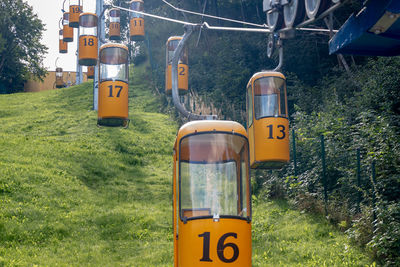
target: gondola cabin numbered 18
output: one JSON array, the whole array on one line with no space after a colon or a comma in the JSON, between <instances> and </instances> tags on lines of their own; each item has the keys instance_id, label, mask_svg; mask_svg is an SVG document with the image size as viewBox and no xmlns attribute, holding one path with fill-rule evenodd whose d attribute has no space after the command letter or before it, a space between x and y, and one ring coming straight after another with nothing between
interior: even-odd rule
<instances>
[{"instance_id":1,"label":"gondola cabin numbered 18","mask_svg":"<svg viewBox=\"0 0 400 267\"><path fill-rule=\"evenodd\" d=\"M174 52L182 38L181 36L172 36L167 40L166 47L166 69L165 73L166 77L165 86L165 91L167 95L172 95L172 61ZM188 63L188 50L186 46L185 46L179 59L178 64L178 91L179 95L187 94L188 90L188 74L189 70Z\"/></svg>"},{"instance_id":2,"label":"gondola cabin numbered 18","mask_svg":"<svg viewBox=\"0 0 400 267\"><path fill-rule=\"evenodd\" d=\"M174 147L173 184L173 217L174 239L174 267L224 266L251 267L252 244L251 239L251 196L248 140L245 128L237 122L227 121L209 121L205 120L189 122L182 126L178 132Z\"/></svg>"},{"instance_id":3,"label":"gondola cabin numbered 18","mask_svg":"<svg viewBox=\"0 0 400 267\"><path fill-rule=\"evenodd\" d=\"M97 27L98 25L97 15L93 13L82 13L79 17L79 28L80 32L79 41L79 64L85 66L93 66L97 65L98 49Z\"/></svg>"},{"instance_id":4,"label":"gondola cabin numbered 18","mask_svg":"<svg viewBox=\"0 0 400 267\"><path fill-rule=\"evenodd\" d=\"M290 160L289 151L289 123L287 113L286 79L284 75L278 72L267 71L254 74L248 83L247 88L246 100L247 112L247 125L250 147L250 164L252 168L274 169L283 167Z\"/></svg>"}]
</instances>

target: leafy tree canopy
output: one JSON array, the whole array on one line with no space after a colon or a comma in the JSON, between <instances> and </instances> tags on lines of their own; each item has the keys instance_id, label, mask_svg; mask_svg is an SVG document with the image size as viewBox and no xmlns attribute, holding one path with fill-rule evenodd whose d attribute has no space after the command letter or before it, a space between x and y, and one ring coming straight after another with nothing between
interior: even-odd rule
<instances>
[{"instance_id":1,"label":"leafy tree canopy","mask_svg":"<svg viewBox=\"0 0 400 267\"><path fill-rule=\"evenodd\" d=\"M0 93L10 93L22 91L24 82L30 78L43 79L46 73L46 71L42 64L43 57L47 50L46 46L41 44L42 33L44 29L44 25L34 12L31 6L21 0L0 0Z\"/></svg>"}]
</instances>

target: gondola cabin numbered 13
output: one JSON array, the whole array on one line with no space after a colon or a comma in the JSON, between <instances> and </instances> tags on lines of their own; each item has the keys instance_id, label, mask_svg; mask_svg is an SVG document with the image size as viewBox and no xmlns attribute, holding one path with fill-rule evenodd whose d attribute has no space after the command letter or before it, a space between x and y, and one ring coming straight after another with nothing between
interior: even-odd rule
<instances>
[{"instance_id":1,"label":"gondola cabin numbered 13","mask_svg":"<svg viewBox=\"0 0 400 267\"><path fill-rule=\"evenodd\" d=\"M247 88L246 100L247 112L247 128L250 146L250 162L251 168L276 169L282 167L289 162L289 122L287 114L286 79L282 73L269 71L255 73L248 83Z\"/></svg>"},{"instance_id":2,"label":"gondola cabin numbered 13","mask_svg":"<svg viewBox=\"0 0 400 267\"><path fill-rule=\"evenodd\" d=\"M224 266L251 267L252 244L251 239L251 196L248 140L245 128L237 122L227 121L204 120L189 122L182 126L178 132L174 148L173 205L174 251L174 267Z\"/></svg>"}]
</instances>

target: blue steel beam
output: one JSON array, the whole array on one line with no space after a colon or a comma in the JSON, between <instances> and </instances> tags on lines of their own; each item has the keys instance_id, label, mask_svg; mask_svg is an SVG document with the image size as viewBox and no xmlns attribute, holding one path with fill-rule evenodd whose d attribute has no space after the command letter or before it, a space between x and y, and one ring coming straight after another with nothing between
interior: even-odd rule
<instances>
[{"instance_id":1,"label":"blue steel beam","mask_svg":"<svg viewBox=\"0 0 400 267\"><path fill-rule=\"evenodd\" d=\"M367 4L358 14L350 16L349 18L329 42L329 54L349 54L375 56L393 56L400 55L400 20L398 16L400 16L400 1L396 0L370 0ZM390 25L390 27L381 32L377 31L373 32L378 22L386 14L393 14L394 18L394 23Z\"/></svg>"}]
</instances>

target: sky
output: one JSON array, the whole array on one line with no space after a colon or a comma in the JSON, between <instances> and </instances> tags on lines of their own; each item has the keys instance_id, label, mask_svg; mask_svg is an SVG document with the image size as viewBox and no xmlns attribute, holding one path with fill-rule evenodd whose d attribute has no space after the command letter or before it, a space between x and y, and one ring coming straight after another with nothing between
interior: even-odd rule
<instances>
[{"instance_id":1,"label":"sky","mask_svg":"<svg viewBox=\"0 0 400 267\"><path fill-rule=\"evenodd\" d=\"M33 7L33 11L37 14L39 18L45 26L45 31L43 32L42 43L48 47L48 52L45 56L43 63L47 70L52 71L56 68L56 60L58 57L57 66L63 68L63 71L76 71L76 57L75 53L76 51L77 29L74 30L74 42L68 44L68 54L59 54L59 21L62 16L62 11L61 11L64 0L23 0ZM96 0L80 0L83 5L83 12L91 12L95 13L96 5ZM65 11L69 10L69 0L65 0ZM82 71L86 71L85 66Z\"/></svg>"}]
</instances>

